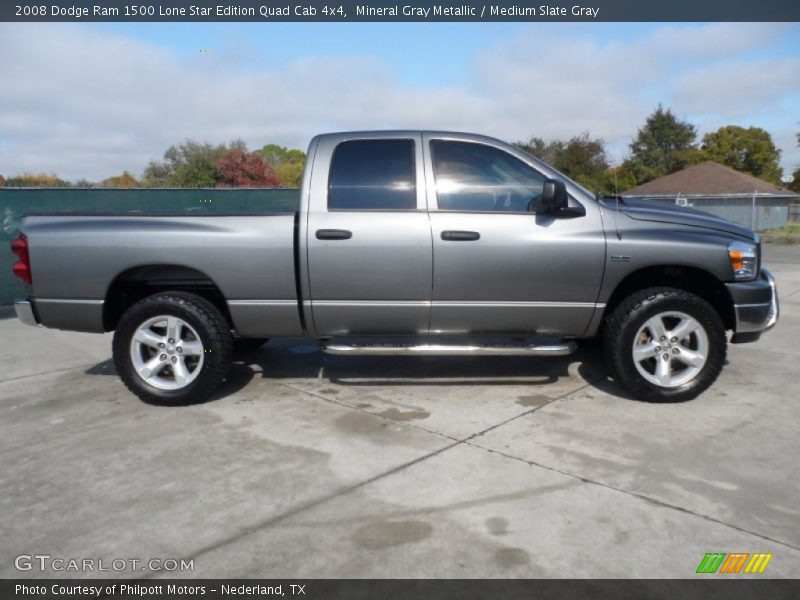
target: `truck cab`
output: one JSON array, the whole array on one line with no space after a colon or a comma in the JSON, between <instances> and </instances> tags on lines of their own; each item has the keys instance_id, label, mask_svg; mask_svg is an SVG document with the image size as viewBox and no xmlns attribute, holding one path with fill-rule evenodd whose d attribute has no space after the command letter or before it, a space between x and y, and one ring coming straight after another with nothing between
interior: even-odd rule
<instances>
[{"instance_id":1,"label":"truck cab","mask_svg":"<svg viewBox=\"0 0 800 600\"><path fill-rule=\"evenodd\" d=\"M601 208L585 190L563 178L567 205L556 211L538 207L546 182L559 175L518 149L481 136L430 131L324 135L312 141L309 157L313 164L301 205L301 234L305 239L308 258L303 280L316 336L519 334L582 337L596 311L605 262L606 244Z\"/></svg>"}]
</instances>

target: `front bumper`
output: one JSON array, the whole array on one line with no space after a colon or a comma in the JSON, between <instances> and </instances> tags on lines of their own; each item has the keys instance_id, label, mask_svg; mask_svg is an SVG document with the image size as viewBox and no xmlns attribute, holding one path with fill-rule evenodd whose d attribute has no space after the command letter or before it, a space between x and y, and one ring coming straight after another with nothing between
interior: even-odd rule
<instances>
[{"instance_id":1,"label":"front bumper","mask_svg":"<svg viewBox=\"0 0 800 600\"><path fill-rule=\"evenodd\" d=\"M776 283L773 275L766 269L761 269L760 277L752 282L734 283L726 284L733 300L736 323L734 336L731 340L732 343L743 343L756 341L762 333L772 328L776 323L779 317L779 304Z\"/></svg>"},{"instance_id":2,"label":"front bumper","mask_svg":"<svg viewBox=\"0 0 800 600\"><path fill-rule=\"evenodd\" d=\"M38 324L38 319L33 304L27 299L19 299L14 301L14 308L16 315L24 325L35 326Z\"/></svg>"}]
</instances>

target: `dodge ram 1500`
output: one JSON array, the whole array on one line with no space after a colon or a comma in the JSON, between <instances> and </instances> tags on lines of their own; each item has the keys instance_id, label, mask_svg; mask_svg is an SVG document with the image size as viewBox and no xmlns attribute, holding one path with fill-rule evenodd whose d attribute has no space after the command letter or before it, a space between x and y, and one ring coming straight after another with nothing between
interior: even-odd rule
<instances>
[{"instance_id":1,"label":"dodge ram 1500","mask_svg":"<svg viewBox=\"0 0 800 600\"><path fill-rule=\"evenodd\" d=\"M753 231L690 209L616 199L605 201L537 159L508 144L480 135L425 131L390 131L325 134L310 141L298 212L263 215L35 215L24 217L11 249L18 256L13 272L28 284L29 296L16 302L16 314L27 324L87 332L114 331L113 358L117 372L131 392L150 402L175 403L199 400L213 391L227 375L235 342L260 344L270 337L312 335L324 351L336 354L506 354L552 357L571 353L580 339L602 336L611 375L642 400L673 401L693 398L713 384L724 364L730 330L733 343L753 341L779 319L774 277L761 264L760 240Z\"/></svg>"}]
</instances>

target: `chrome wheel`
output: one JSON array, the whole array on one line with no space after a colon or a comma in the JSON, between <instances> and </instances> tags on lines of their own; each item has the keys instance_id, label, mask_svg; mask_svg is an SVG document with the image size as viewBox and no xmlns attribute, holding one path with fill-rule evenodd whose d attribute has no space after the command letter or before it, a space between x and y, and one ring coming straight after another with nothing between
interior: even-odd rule
<instances>
[{"instance_id":1,"label":"chrome wheel","mask_svg":"<svg viewBox=\"0 0 800 600\"><path fill-rule=\"evenodd\" d=\"M185 387L195 380L200 373L204 360L204 346L195 329L181 318L169 315L160 315L144 321L137 329L131 341L130 354L134 370L145 383L161 390L177 390Z\"/></svg>"},{"instance_id":2,"label":"chrome wheel","mask_svg":"<svg viewBox=\"0 0 800 600\"><path fill-rule=\"evenodd\" d=\"M639 374L651 383L660 387L672 388L681 386L691 381L700 374L707 361L709 350L708 336L702 325L694 318L683 312L663 312L648 319L640 328L634 338L632 352L634 363Z\"/></svg>"}]
</instances>

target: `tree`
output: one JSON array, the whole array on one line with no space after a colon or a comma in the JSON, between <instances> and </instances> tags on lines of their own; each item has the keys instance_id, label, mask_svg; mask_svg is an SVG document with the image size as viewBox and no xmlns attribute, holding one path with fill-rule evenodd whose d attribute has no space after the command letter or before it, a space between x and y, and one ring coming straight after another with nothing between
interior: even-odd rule
<instances>
[{"instance_id":1,"label":"tree","mask_svg":"<svg viewBox=\"0 0 800 600\"><path fill-rule=\"evenodd\" d=\"M799 194L800 194L800 168L797 168L793 174L793 181L788 184L787 188Z\"/></svg>"},{"instance_id":2,"label":"tree","mask_svg":"<svg viewBox=\"0 0 800 600\"><path fill-rule=\"evenodd\" d=\"M44 173L35 174L29 173L24 173L10 177L6 180L5 185L9 187L70 187L70 182L61 179L56 175L52 173L48 174Z\"/></svg>"},{"instance_id":3,"label":"tree","mask_svg":"<svg viewBox=\"0 0 800 600\"><path fill-rule=\"evenodd\" d=\"M636 186L637 182L635 175L624 163L617 167L613 167L608 170L607 177L606 192L615 195L620 194L626 190Z\"/></svg>"},{"instance_id":4,"label":"tree","mask_svg":"<svg viewBox=\"0 0 800 600\"><path fill-rule=\"evenodd\" d=\"M6 182L5 178L1 175L0 176L0 187L5 186L5 182Z\"/></svg>"},{"instance_id":5,"label":"tree","mask_svg":"<svg viewBox=\"0 0 800 600\"><path fill-rule=\"evenodd\" d=\"M129 171L125 170L121 175L107 178L101 182L101 187L120 188L139 187L139 182Z\"/></svg>"},{"instance_id":6,"label":"tree","mask_svg":"<svg viewBox=\"0 0 800 600\"><path fill-rule=\"evenodd\" d=\"M716 132L707 133L703 138L702 145L703 154L706 158L779 185L782 175L782 170L779 164L781 151L775 146L769 133L762 128L754 127L745 128L733 125L720 127Z\"/></svg>"},{"instance_id":7,"label":"tree","mask_svg":"<svg viewBox=\"0 0 800 600\"><path fill-rule=\"evenodd\" d=\"M546 142L543 138L533 137L527 142L517 142L513 145L545 162L554 166L558 151L566 143L561 140L553 140Z\"/></svg>"},{"instance_id":8,"label":"tree","mask_svg":"<svg viewBox=\"0 0 800 600\"><path fill-rule=\"evenodd\" d=\"M188 138L184 143L171 146L164 154L163 161L151 161L143 174L143 184L150 187L160 186L169 187L215 187L221 180L218 168L218 162L221 157L233 150L247 151L246 145L240 140L234 141L227 145L223 144L215 146L208 143L199 143Z\"/></svg>"},{"instance_id":9,"label":"tree","mask_svg":"<svg viewBox=\"0 0 800 600\"><path fill-rule=\"evenodd\" d=\"M793 175L793 180L787 187L791 190L795 192L800 193L800 165L794 172ZM798 147L800 147L800 133L798 133L797 136Z\"/></svg>"},{"instance_id":10,"label":"tree","mask_svg":"<svg viewBox=\"0 0 800 600\"><path fill-rule=\"evenodd\" d=\"M305 158L295 162L286 162L281 164L277 167L276 172L280 182L280 187L291 188L297 188L301 187L302 179L304 170Z\"/></svg>"},{"instance_id":11,"label":"tree","mask_svg":"<svg viewBox=\"0 0 800 600\"><path fill-rule=\"evenodd\" d=\"M542 139L534 137L526 143L516 143L521 149L546 162L581 184L594 191L609 192L614 190L613 173L609 174L609 167L604 140L599 138L594 139L586 132L566 140L553 140L546 142Z\"/></svg>"},{"instance_id":12,"label":"tree","mask_svg":"<svg viewBox=\"0 0 800 600\"><path fill-rule=\"evenodd\" d=\"M303 151L296 149L289 149L283 146L272 144L267 144L259 152L264 158L269 166L275 170L280 180L281 187L293 188L300 187L303 173L306 156Z\"/></svg>"},{"instance_id":13,"label":"tree","mask_svg":"<svg viewBox=\"0 0 800 600\"><path fill-rule=\"evenodd\" d=\"M257 152L248 152L238 149L230 151L218 159L217 166L219 173L219 180L218 187L276 187L280 185L280 181L274 169L269 166L263 156Z\"/></svg>"},{"instance_id":14,"label":"tree","mask_svg":"<svg viewBox=\"0 0 800 600\"><path fill-rule=\"evenodd\" d=\"M625 162L625 167L634 174L638 183L643 183L674 172L702 161L703 157L694 143L697 136L696 127L689 122L679 120L669 109L665 109L659 104L656 110L648 116L644 124L638 131L636 137L630 145L631 155Z\"/></svg>"}]
</instances>

